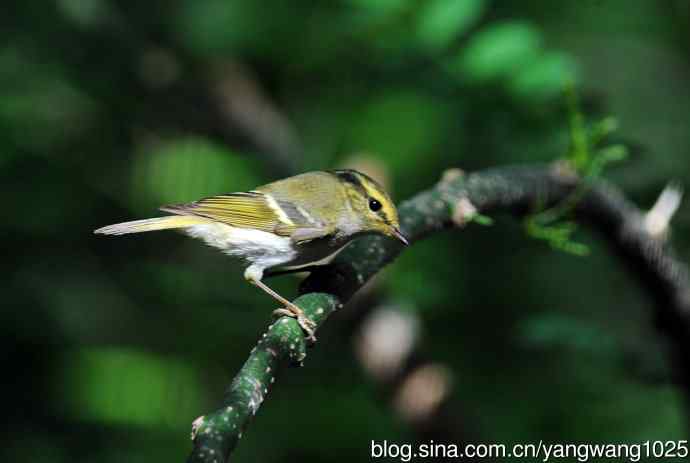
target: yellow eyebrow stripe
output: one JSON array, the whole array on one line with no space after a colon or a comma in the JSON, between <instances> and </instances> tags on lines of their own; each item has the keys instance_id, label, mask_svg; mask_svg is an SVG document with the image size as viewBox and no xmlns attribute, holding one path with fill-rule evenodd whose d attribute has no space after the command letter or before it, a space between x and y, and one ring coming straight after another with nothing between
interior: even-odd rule
<instances>
[{"instance_id":1,"label":"yellow eyebrow stripe","mask_svg":"<svg viewBox=\"0 0 690 463\"><path fill-rule=\"evenodd\" d=\"M381 195L380 191L376 188L375 188L367 182L361 182L361 186L363 187L365 191L367 196L370 197L380 200L381 199Z\"/></svg>"}]
</instances>

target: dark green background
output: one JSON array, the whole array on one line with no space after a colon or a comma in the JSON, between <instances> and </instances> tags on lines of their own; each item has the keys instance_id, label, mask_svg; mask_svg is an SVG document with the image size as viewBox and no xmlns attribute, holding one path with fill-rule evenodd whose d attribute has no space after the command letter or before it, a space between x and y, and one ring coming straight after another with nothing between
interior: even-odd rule
<instances>
[{"instance_id":1,"label":"dark green background","mask_svg":"<svg viewBox=\"0 0 690 463\"><path fill-rule=\"evenodd\" d=\"M6 340L3 387L6 461L182 462L190 448L191 420L213 408L268 321L274 302L244 282L239 268L221 254L173 232L110 239L92 235L93 229L110 223L155 215L157 205L252 187L292 172L366 163L388 174L393 195L400 200L434 183L449 166L472 170L498 165L552 161L566 155L569 143L563 89L574 84L588 118L614 115L621 124L613 139L628 143L631 155L605 172L639 204L648 208L669 180L690 181L690 3L683 1L580 1L390 0L290 1L218 0L130 2L106 0L4 1L0 18L0 190L3 208L3 336ZM422 351L452 370L457 421L485 442L632 442L688 438L682 396L672 383L663 343L651 323L651 301L597 237L582 229L574 238L591 246L589 257L564 254L531 237L513 219L498 217L493 227L471 226L459 233L443 233L405 251L379 282L376 299L415 311L422 321ZM281 378L238 447L237 461L359 461L367 459L370 439L410 442L415 434L392 413L374 381L358 365L342 316L330 321L304 365ZM268 128L259 139L219 116L217 84L239 70L281 116L268 115L250 101L240 112L254 115ZM676 217L673 239L682 259L690 256L690 215L684 206ZM287 276L273 283L287 295L295 295L297 280ZM230 79L237 95L252 94Z\"/></svg>"}]
</instances>

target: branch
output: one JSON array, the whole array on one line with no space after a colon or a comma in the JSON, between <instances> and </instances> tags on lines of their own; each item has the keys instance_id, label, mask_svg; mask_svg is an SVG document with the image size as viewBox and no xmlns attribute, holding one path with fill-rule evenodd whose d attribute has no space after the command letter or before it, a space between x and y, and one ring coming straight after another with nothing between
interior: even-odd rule
<instances>
[{"instance_id":1,"label":"branch","mask_svg":"<svg viewBox=\"0 0 690 463\"><path fill-rule=\"evenodd\" d=\"M601 233L656 301L654 312L658 328L667 338L678 379L686 394L690 394L690 288L687 268L675 259L662 241L649 234L644 225L644 215L617 190L603 182L593 185L575 208L576 219L590 224ZM403 232L413 242L441 230L463 222L461 213L476 210L482 213L505 212L523 215L531 211L537 205L552 205L567 197L577 185L576 179L544 166L493 168L465 176L459 171L451 171L435 186L402 203L399 208ZM282 318L270 326L230 385L221 408L194 421L192 435L194 446L188 462L225 462L273 385L275 375L287 366L301 363L306 356L306 344L302 333L294 319ZM294 301L319 326L374 275L400 253L402 247L396 242L376 235L357 239L327 267L320 268L304 281L300 289L302 295Z\"/></svg>"}]
</instances>

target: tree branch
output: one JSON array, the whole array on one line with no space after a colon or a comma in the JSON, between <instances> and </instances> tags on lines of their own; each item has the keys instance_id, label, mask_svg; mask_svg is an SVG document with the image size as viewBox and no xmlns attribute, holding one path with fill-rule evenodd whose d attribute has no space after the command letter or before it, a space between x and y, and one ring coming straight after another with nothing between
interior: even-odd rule
<instances>
[{"instance_id":1,"label":"tree branch","mask_svg":"<svg viewBox=\"0 0 690 463\"><path fill-rule=\"evenodd\" d=\"M654 313L658 329L667 337L675 370L686 395L690 394L690 288L687 268L676 260L665 244L648 233L644 226L644 215L616 189L604 183L598 183L592 187L574 209L577 219L590 224L600 232L632 272L639 276L640 282L656 301ZM569 196L578 180L545 166L496 168L464 176L460 171L451 171L435 186L402 203L399 208L403 232L413 242L454 224L463 223L461 215L468 210L468 202L481 213L506 212L523 215L538 206L554 204ZM300 364L306 355L306 346L303 334L294 319L282 318L270 326L230 385L221 408L195 421L192 434L194 446L188 462L225 462L272 386L276 373L291 364ZM320 268L304 281L300 289L302 295L294 301L320 326L334 310L341 306L370 278L399 254L402 248L397 242L378 236L370 236L356 240L327 267Z\"/></svg>"}]
</instances>

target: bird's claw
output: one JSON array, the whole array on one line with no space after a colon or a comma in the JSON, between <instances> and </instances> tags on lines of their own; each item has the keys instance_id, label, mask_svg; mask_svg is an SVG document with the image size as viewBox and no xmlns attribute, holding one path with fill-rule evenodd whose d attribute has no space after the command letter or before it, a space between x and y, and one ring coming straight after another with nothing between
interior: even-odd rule
<instances>
[{"instance_id":1,"label":"bird's claw","mask_svg":"<svg viewBox=\"0 0 690 463\"><path fill-rule=\"evenodd\" d=\"M305 332L307 341L313 344L317 341L314 332L317 326L314 321L305 316L303 311L295 306L296 310L289 308L282 308L276 309L272 314L277 317L284 316L295 318L301 328Z\"/></svg>"}]
</instances>

